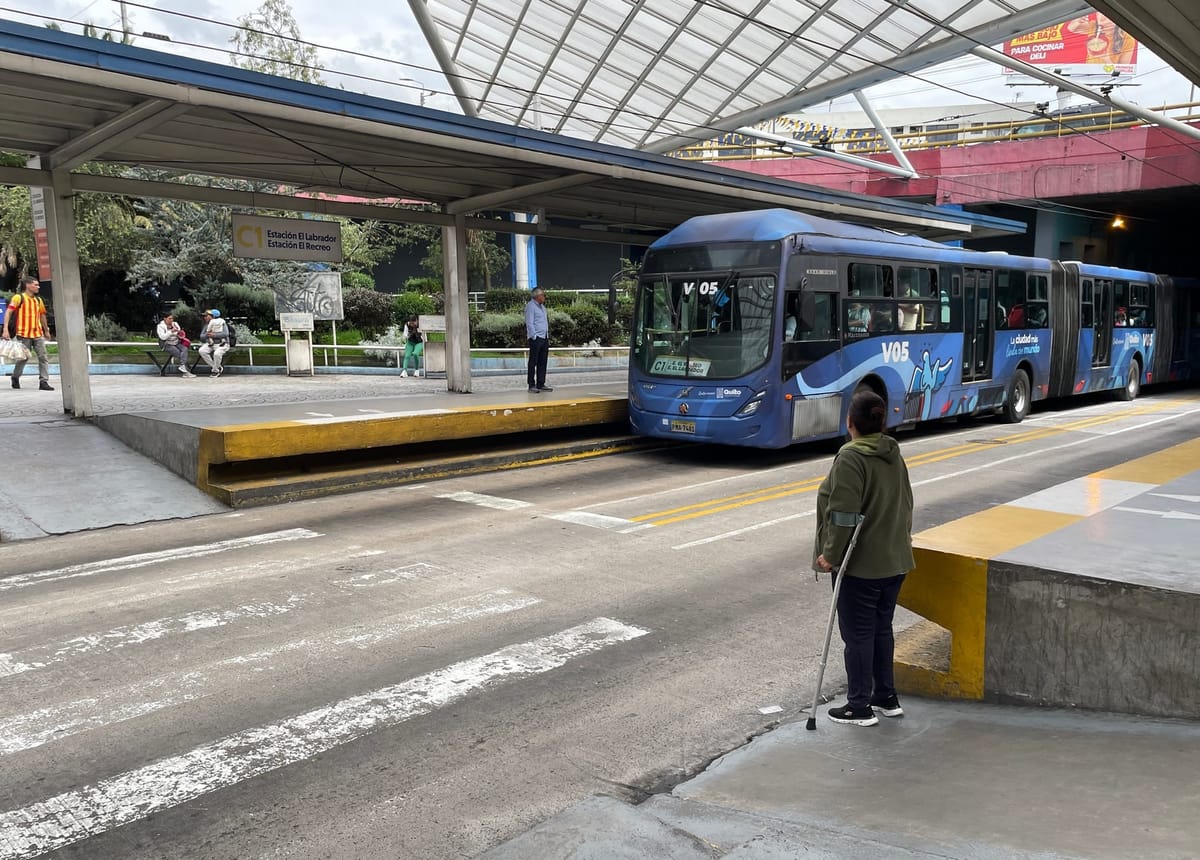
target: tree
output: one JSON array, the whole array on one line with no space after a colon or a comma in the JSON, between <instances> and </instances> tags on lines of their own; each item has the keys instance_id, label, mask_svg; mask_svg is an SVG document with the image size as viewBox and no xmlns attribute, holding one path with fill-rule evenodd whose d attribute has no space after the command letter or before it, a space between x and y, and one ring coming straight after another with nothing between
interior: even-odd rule
<instances>
[{"instance_id":1,"label":"tree","mask_svg":"<svg viewBox=\"0 0 1200 860\"><path fill-rule=\"evenodd\" d=\"M284 0L265 0L257 10L238 19L239 28L230 39L236 50L230 57L231 63L236 67L316 84L325 84L321 74L323 67L318 61L316 47L303 42L290 5Z\"/></svg>"},{"instance_id":2,"label":"tree","mask_svg":"<svg viewBox=\"0 0 1200 860\"><path fill-rule=\"evenodd\" d=\"M511 255L496 242L496 233L491 231L467 230L467 266L469 282L482 285L486 289L491 288L493 275L503 270L510 263ZM443 280L442 230L437 226L420 224L403 224L396 227L396 236L398 243L406 247L426 247L427 252L420 265L435 278Z\"/></svg>"}]
</instances>

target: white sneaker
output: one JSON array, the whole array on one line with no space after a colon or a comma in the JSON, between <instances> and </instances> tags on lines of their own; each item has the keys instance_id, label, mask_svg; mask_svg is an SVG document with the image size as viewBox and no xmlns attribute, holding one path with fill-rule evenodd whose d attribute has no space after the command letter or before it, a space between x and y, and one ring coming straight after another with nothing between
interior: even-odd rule
<instances>
[{"instance_id":1,"label":"white sneaker","mask_svg":"<svg viewBox=\"0 0 1200 860\"><path fill-rule=\"evenodd\" d=\"M414 372L414 376L418 378L422 377L422 371L418 370L417 370L415 371Z\"/></svg>"},{"instance_id":2,"label":"white sneaker","mask_svg":"<svg viewBox=\"0 0 1200 860\"><path fill-rule=\"evenodd\" d=\"M401 378L407 378L408 374L407 370L402 370L401 374L400 375Z\"/></svg>"}]
</instances>

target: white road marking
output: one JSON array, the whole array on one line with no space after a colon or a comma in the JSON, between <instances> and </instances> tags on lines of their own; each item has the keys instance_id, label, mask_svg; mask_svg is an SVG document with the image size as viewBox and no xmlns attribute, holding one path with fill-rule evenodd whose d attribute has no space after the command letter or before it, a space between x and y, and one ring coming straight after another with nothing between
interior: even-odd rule
<instances>
[{"instance_id":1,"label":"white road marking","mask_svg":"<svg viewBox=\"0 0 1200 860\"><path fill-rule=\"evenodd\" d=\"M319 659L331 659L347 647L360 650L380 646L405 634L517 611L536 605L541 600L505 589L499 589L421 608L364 630L360 624L327 633L318 638L293 640L276 647L215 662L205 669L165 675L119 688L98 695L0 719L0 756L37 747L49 742L130 719L211 695L219 687L232 688L251 682L272 667L263 664L282 654L306 650Z\"/></svg>"},{"instance_id":2,"label":"white road marking","mask_svg":"<svg viewBox=\"0 0 1200 860\"><path fill-rule=\"evenodd\" d=\"M1151 493L1150 495L1193 503L1200 503L1200 495L1190 495L1161 493Z\"/></svg>"},{"instance_id":3,"label":"white road marking","mask_svg":"<svg viewBox=\"0 0 1200 860\"><path fill-rule=\"evenodd\" d=\"M797 519L814 515L815 509L753 524L746 527L673 546L672 549L678 550L706 544L725 539Z\"/></svg>"},{"instance_id":4,"label":"white road marking","mask_svg":"<svg viewBox=\"0 0 1200 860\"><path fill-rule=\"evenodd\" d=\"M189 751L0 815L0 853L11 860L24 860L71 844L346 744L380 728L393 726L505 681L542 674L605 647L645 635L649 631L606 618L598 618L577 627L470 659L401 683L362 694L277 722L240 732Z\"/></svg>"},{"instance_id":5,"label":"white road marking","mask_svg":"<svg viewBox=\"0 0 1200 860\"><path fill-rule=\"evenodd\" d=\"M1094 443L1094 435L1111 436L1139 430L1152 425L1189 416L1200 413L1200 408L1157 418L1131 426L1103 432L1098 432L1093 430L1083 431L1088 434L1084 438L1043 449L1037 452L1039 456L1055 451L1080 445ZM950 473L911 482L914 488L992 468L1011 462L1028 460L1029 455L1025 453L996 460ZM718 534L672 547L677 550L714 542L764 527L775 525L800 517L812 515L814 511L810 510L805 512L772 520L729 532ZM946 438L962 434L947 434ZM724 479L718 479L709 483L718 483ZM632 500L641 497L631 497Z\"/></svg>"},{"instance_id":6,"label":"white road marking","mask_svg":"<svg viewBox=\"0 0 1200 860\"><path fill-rule=\"evenodd\" d=\"M433 565L423 562L417 562L386 570L366 573L346 579L331 581L331 584L356 588L363 588L403 581L412 581L428 577L433 572L439 569Z\"/></svg>"},{"instance_id":7,"label":"white road marking","mask_svg":"<svg viewBox=\"0 0 1200 860\"><path fill-rule=\"evenodd\" d=\"M1112 510L1150 515L1166 519L1177 519L1200 520L1200 514L1196 514L1178 511L1161 511L1129 507L1117 506Z\"/></svg>"},{"instance_id":8,"label":"white road marking","mask_svg":"<svg viewBox=\"0 0 1200 860\"><path fill-rule=\"evenodd\" d=\"M548 518L560 521L602 529L623 529L630 526L638 525L627 519L603 515L580 510L549 514Z\"/></svg>"},{"instance_id":9,"label":"white road marking","mask_svg":"<svg viewBox=\"0 0 1200 860\"><path fill-rule=\"evenodd\" d=\"M529 502L486 495L463 491L447 494L440 494L435 497L501 510L514 510L532 506Z\"/></svg>"},{"instance_id":10,"label":"white road marking","mask_svg":"<svg viewBox=\"0 0 1200 860\"><path fill-rule=\"evenodd\" d=\"M85 563L57 569L39 571L0 579L0 591L74 578L139 568L163 562L199 558L246 547L321 537L320 533L301 528L296 528L233 539L132 555L118 558Z\"/></svg>"},{"instance_id":11,"label":"white road marking","mask_svg":"<svg viewBox=\"0 0 1200 860\"><path fill-rule=\"evenodd\" d=\"M0 654L0 678L38 669L76 657L109 652L176 634L182 634L224 626L248 618L266 618L287 613L301 605L306 600L307 595L292 595L284 604L261 602L222 610L210 609L114 628L107 631L79 636L60 643L29 648L22 651Z\"/></svg>"}]
</instances>

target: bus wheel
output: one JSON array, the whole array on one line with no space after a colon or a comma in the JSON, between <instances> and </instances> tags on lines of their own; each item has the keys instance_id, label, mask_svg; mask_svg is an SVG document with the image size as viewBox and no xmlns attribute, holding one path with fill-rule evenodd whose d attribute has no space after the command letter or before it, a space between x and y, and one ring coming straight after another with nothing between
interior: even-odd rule
<instances>
[{"instance_id":1,"label":"bus wheel","mask_svg":"<svg viewBox=\"0 0 1200 860\"><path fill-rule=\"evenodd\" d=\"M1020 423L1029 413L1031 403L1029 378L1025 370L1017 370L1011 382L1003 409L1004 420L1009 423Z\"/></svg>"},{"instance_id":2,"label":"bus wheel","mask_svg":"<svg viewBox=\"0 0 1200 860\"><path fill-rule=\"evenodd\" d=\"M1135 399L1140 392L1141 367L1138 361L1134 358L1131 362L1125 386L1117 390L1116 395L1118 400L1125 401L1131 401Z\"/></svg>"}]
</instances>

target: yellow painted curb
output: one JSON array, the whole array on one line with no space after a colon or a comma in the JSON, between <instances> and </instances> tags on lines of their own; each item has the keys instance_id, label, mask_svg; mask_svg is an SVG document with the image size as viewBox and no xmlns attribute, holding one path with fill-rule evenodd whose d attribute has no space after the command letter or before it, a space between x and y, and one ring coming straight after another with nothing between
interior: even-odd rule
<instances>
[{"instance_id":1,"label":"yellow painted curb","mask_svg":"<svg viewBox=\"0 0 1200 860\"><path fill-rule=\"evenodd\" d=\"M898 654L895 669L897 688L903 692L942 698L982 699L984 692L984 669L986 620L987 560L918 547L914 547L917 566L906 578L898 600L901 605L948 630L951 634L949 671L903 662Z\"/></svg>"},{"instance_id":2,"label":"yellow painted curb","mask_svg":"<svg viewBox=\"0 0 1200 860\"><path fill-rule=\"evenodd\" d=\"M201 428L198 448L197 484L202 491L219 496L209 479L210 468L217 465L443 441L488 437L514 433L579 427L608 423L622 423L628 420L628 407L626 398L585 398L525 404L502 405L447 411L316 422L286 421Z\"/></svg>"}]
</instances>

